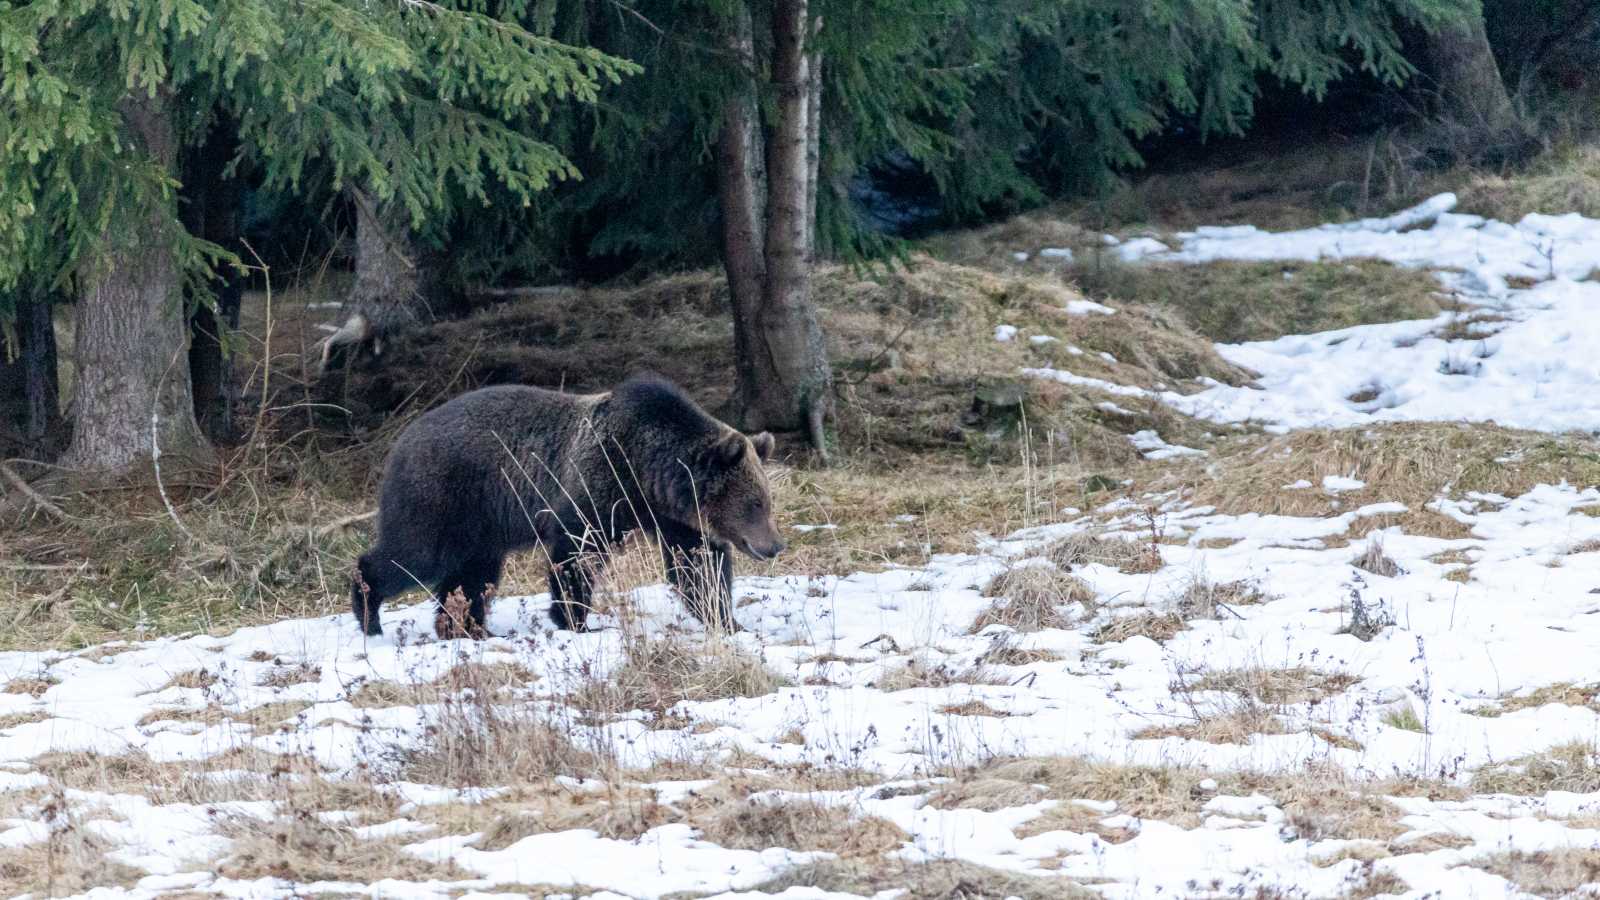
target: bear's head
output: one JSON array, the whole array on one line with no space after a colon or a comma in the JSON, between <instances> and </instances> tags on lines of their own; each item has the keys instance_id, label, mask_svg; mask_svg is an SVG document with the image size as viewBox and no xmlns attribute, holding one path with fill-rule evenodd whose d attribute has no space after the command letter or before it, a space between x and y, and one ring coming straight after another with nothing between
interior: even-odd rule
<instances>
[{"instance_id":1,"label":"bear's head","mask_svg":"<svg viewBox=\"0 0 1600 900\"><path fill-rule=\"evenodd\" d=\"M698 452L689 464L693 477L686 471L672 503L680 520L708 533L708 537L730 544L754 558L764 560L776 557L785 548L773 518L774 510L763 465L773 452L774 440L767 431L750 437L728 428L715 441Z\"/></svg>"}]
</instances>

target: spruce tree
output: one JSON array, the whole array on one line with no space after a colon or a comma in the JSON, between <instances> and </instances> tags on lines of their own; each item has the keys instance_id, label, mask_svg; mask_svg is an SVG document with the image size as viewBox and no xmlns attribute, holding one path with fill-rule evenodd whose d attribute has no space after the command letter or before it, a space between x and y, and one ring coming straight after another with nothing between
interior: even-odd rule
<instances>
[{"instance_id":1,"label":"spruce tree","mask_svg":"<svg viewBox=\"0 0 1600 900\"><path fill-rule=\"evenodd\" d=\"M212 269L238 261L185 229L178 214L181 150L202 140L214 111L226 112L237 125L240 158L256 167L266 190L296 191L312 178L359 186L418 225L458 198L486 202L492 184L521 202L577 170L555 147L507 120L572 102L593 103L601 86L633 70L623 61L531 33L515 23L526 4L498 3L492 16L477 3L232 0L41 0L0 6L0 297L20 284L69 284L77 296L76 377L69 465L89 471L121 471L153 451L204 454L208 446L195 423L185 348L184 284L204 296Z\"/></svg>"}]
</instances>

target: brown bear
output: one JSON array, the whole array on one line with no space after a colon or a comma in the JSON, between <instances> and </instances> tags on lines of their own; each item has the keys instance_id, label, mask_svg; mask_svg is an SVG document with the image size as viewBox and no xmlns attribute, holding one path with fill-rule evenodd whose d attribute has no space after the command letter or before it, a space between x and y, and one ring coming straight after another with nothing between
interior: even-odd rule
<instances>
[{"instance_id":1,"label":"brown bear","mask_svg":"<svg viewBox=\"0 0 1600 900\"><path fill-rule=\"evenodd\" d=\"M635 376L606 394L575 395L522 386L494 386L463 394L421 416L401 434L389 456L380 491L377 546L360 557L352 589L352 610L367 635L381 634L379 611L383 600L415 587L431 588L442 606L459 589L468 599L467 632L482 632L485 622L484 596L498 581L506 554L539 546L550 560L551 616L561 629L585 630L594 573L607 554L634 530L647 534L660 546L670 580L697 619L732 629L731 547L765 561L783 550L762 465L774 449L772 436L764 432L749 438L704 412L674 385L653 375Z\"/></svg>"}]
</instances>

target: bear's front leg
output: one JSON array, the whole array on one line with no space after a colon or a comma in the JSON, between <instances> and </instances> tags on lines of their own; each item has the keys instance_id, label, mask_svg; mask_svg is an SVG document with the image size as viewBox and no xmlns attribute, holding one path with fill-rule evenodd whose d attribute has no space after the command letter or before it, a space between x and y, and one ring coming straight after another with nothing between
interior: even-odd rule
<instances>
[{"instance_id":1,"label":"bear's front leg","mask_svg":"<svg viewBox=\"0 0 1600 900\"><path fill-rule=\"evenodd\" d=\"M587 631L587 618L591 609L592 583L592 567L585 562L575 542L564 538L550 543L549 585L552 601L550 612L551 618L558 628L580 632Z\"/></svg>"},{"instance_id":2,"label":"bear's front leg","mask_svg":"<svg viewBox=\"0 0 1600 900\"><path fill-rule=\"evenodd\" d=\"M717 542L707 542L701 533L680 526L664 524L660 531L659 540L669 579L681 596L692 615L709 628L730 631L742 630L734 617L731 588L732 572L730 547Z\"/></svg>"}]
</instances>

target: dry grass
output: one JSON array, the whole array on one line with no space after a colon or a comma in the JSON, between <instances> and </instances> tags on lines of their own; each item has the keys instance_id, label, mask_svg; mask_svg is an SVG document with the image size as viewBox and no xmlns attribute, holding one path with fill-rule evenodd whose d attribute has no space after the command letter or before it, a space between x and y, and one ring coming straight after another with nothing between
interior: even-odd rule
<instances>
[{"instance_id":1,"label":"dry grass","mask_svg":"<svg viewBox=\"0 0 1600 900\"><path fill-rule=\"evenodd\" d=\"M1032 632L1047 629L1064 629L1070 627L1071 619L1061 608L1070 604L1079 604L1089 614L1096 608L1094 590L1080 580L1056 568L1042 565L1012 566L990 581L983 592L985 596L996 598L995 602L979 614L970 630L974 634L996 623L1020 632Z\"/></svg>"},{"instance_id":2,"label":"dry grass","mask_svg":"<svg viewBox=\"0 0 1600 900\"><path fill-rule=\"evenodd\" d=\"M43 710L27 711L0 715L0 731L28 724L44 721L52 717Z\"/></svg>"},{"instance_id":3,"label":"dry grass","mask_svg":"<svg viewBox=\"0 0 1600 900\"><path fill-rule=\"evenodd\" d=\"M577 737L576 726L528 700L508 702L507 686L521 683L527 674L519 665L469 664L454 666L434 682L414 688L419 702L428 702L436 711L419 746L398 747L393 752L404 778L422 783L457 786L504 786L546 779L559 775L591 777L608 770L610 758Z\"/></svg>"},{"instance_id":4,"label":"dry grass","mask_svg":"<svg viewBox=\"0 0 1600 900\"><path fill-rule=\"evenodd\" d=\"M1435 799L1462 799L1464 790L1441 782L1398 780L1356 781L1335 766L1312 766L1298 772L1272 775L1244 772L1216 772L1179 765L1158 767L1121 765L1070 758L1032 758L993 761L960 775L934 792L929 804L940 809L968 808L994 812L1051 798L1061 803L1018 830L1020 838L1058 830L1096 833L1112 843L1128 839L1130 834L1102 823L1106 816L1124 814L1192 829L1203 825L1205 803L1217 794L1269 796L1284 812L1286 822L1297 836L1308 840L1363 839L1385 843L1393 853L1415 851L1388 844L1408 831L1400 822L1404 812L1385 798L1389 796L1425 796ZM1071 802L1079 799L1116 805L1108 814Z\"/></svg>"},{"instance_id":5,"label":"dry grass","mask_svg":"<svg viewBox=\"0 0 1600 900\"><path fill-rule=\"evenodd\" d=\"M611 714L640 710L662 715L680 702L766 696L788 683L768 668L762 660L726 641L712 637L702 644L676 635L648 637L634 635L625 640L621 665L584 685L572 701L582 709Z\"/></svg>"},{"instance_id":6,"label":"dry grass","mask_svg":"<svg viewBox=\"0 0 1600 900\"><path fill-rule=\"evenodd\" d=\"M1136 636L1143 636L1159 643L1167 641L1188 627L1181 615L1173 612L1165 613L1142 612L1115 618L1098 628L1093 635L1093 640L1098 643L1117 643Z\"/></svg>"},{"instance_id":7,"label":"dry grass","mask_svg":"<svg viewBox=\"0 0 1600 900\"><path fill-rule=\"evenodd\" d=\"M1344 691L1360 680L1349 673L1326 673L1304 667L1277 668L1249 667L1208 672L1186 687L1194 691L1224 691L1270 706L1282 706L1317 702Z\"/></svg>"},{"instance_id":8,"label":"dry grass","mask_svg":"<svg viewBox=\"0 0 1600 900\"><path fill-rule=\"evenodd\" d=\"M1192 504L1215 506L1219 513L1324 517L1339 514L1360 503L1395 500L1406 505L1408 512L1357 518L1347 535L1352 541L1389 526L1401 525L1406 533L1456 539L1472 537L1468 527L1427 507L1440 494L1457 498L1473 491L1517 497L1541 483L1600 483L1600 440L1580 435L1553 436L1486 425L1447 423L1407 423L1368 428L1299 431L1283 436L1245 436L1215 451L1205 462L1178 461L1148 487L1183 490ZM1281 489L1301 479L1318 485L1326 475L1348 475L1365 482L1366 488L1340 494L1340 505L1321 491Z\"/></svg>"},{"instance_id":9,"label":"dry grass","mask_svg":"<svg viewBox=\"0 0 1600 900\"><path fill-rule=\"evenodd\" d=\"M1035 648L1020 647L1014 636L1004 635L995 640L994 646L979 657L979 663L983 665L1022 666L1043 662L1059 661L1062 657L1053 651Z\"/></svg>"},{"instance_id":10,"label":"dry grass","mask_svg":"<svg viewBox=\"0 0 1600 900\"><path fill-rule=\"evenodd\" d=\"M1269 710L1252 704L1244 704L1232 710L1204 715L1194 720L1171 724L1153 725L1134 732L1130 737L1137 740L1144 739L1181 738L1216 744L1247 744L1254 735L1276 735L1289 733L1289 729Z\"/></svg>"},{"instance_id":11,"label":"dry grass","mask_svg":"<svg viewBox=\"0 0 1600 900\"><path fill-rule=\"evenodd\" d=\"M282 688L296 684L316 682L321 678L321 667L305 664L293 666L279 666L266 673L258 682L258 686Z\"/></svg>"},{"instance_id":12,"label":"dry grass","mask_svg":"<svg viewBox=\"0 0 1600 900\"><path fill-rule=\"evenodd\" d=\"M1471 786L1475 792L1537 796L1553 790L1587 793L1600 791L1600 753L1592 743L1572 742L1555 746L1536 754L1481 768L1472 775Z\"/></svg>"},{"instance_id":13,"label":"dry grass","mask_svg":"<svg viewBox=\"0 0 1600 900\"><path fill-rule=\"evenodd\" d=\"M1459 210L1514 223L1531 212L1558 214L1576 212L1593 218L1600 214L1600 147L1579 145L1546 155L1527 170L1508 175L1483 173L1472 176L1457 191L1460 198Z\"/></svg>"},{"instance_id":14,"label":"dry grass","mask_svg":"<svg viewBox=\"0 0 1600 900\"><path fill-rule=\"evenodd\" d=\"M957 704L951 704L939 708L938 712L945 715L964 716L977 716L997 718L1012 717L1014 713L1007 711L997 710L980 700L974 699Z\"/></svg>"},{"instance_id":15,"label":"dry grass","mask_svg":"<svg viewBox=\"0 0 1600 900\"><path fill-rule=\"evenodd\" d=\"M1114 306L1132 301L1175 310L1197 331L1218 342L1233 343L1274 339L1289 334L1306 334L1367 324L1429 318L1441 311L1439 282L1424 270L1403 268L1376 259L1333 262L1246 262L1220 261L1202 265L1124 263L1103 248L1094 248L1063 272L1088 295Z\"/></svg>"},{"instance_id":16,"label":"dry grass","mask_svg":"<svg viewBox=\"0 0 1600 900\"><path fill-rule=\"evenodd\" d=\"M1066 879L1023 875L963 862L946 861L923 863L910 863L891 857L876 859L833 860L794 867L772 880L755 886L755 890L770 894L782 894L790 888L811 888L848 895L873 896L886 894L933 900L1000 900L1005 897L1020 900L1092 900L1100 895Z\"/></svg>"},{"instance_id":17,"label":"dry grass","mask_svg":"<svg viewBox=\"0 0 1600 900\"><path fill-rule=\"evenodd\" d=\"M1591 849L1572 848L1533 853L1515 852L1500 854L1470 863L1474 867L1497 874L1511 882L1520 890L1542 897L1576 897L1579 889L1600 880L1600 854Z\"/></svg>"},{"instance_id":18,"label":"dry grass","mask_svg":"<svg viewBox=\"0 0 1600 900\"><path fill-rule=\"evenodd\" d=\"M1240 617L1235 607L1261 604L1269 599L1254 583L1244 580L1221 583L1214 583L1202 577L1194 577L1176 599L1176 610L1186 619L1218 619L1226 617Z\"/></svg>"},{"instance_id":19,"label":"dry grass","mask_svg":"<svg viewBox=\"0 0 1600 900\"><path fill-rule=\"evenodd\" d=\"M1580 685L1563 683L1544 686L1526 694L1502 697L1493 705L1474 710L1475 715L1490 718L1525 709L1537 709L1553 703L1576 707L1593 707L1600 703L1600 684Z\"/></svg>"},{"instance_id":20,"label":"dry grass","mask_svg":"<svg viewBox=\"0 0 1600 900\"><path fill-rule=\"evenodd\" d=\"M936 688L962 684L967 685L993 685L1004 684L1007 680L1000 674L992 671L981 665L966 667L956 667L918 656L895 668L888 670L870 685L881 691L890 692L932 687Z\"/></svg>"},{"instance_id":21,"label":"dry grass","mask_svg":"<svg viewBox=\"0 0 1600 900\"><path fill-rule=\"evenodd\" d=\"M422 881L463 879L469 875L449 861L429 861L403 851L404 845L416 841L412 836L375 841L359 839L348 826L326 824L314 815L289 815L265 822L241 818L225 824L222 831L235 842L227 856L217 863L217 874L236 879L278 878L297 883L325 881L371 883L387 879Z\"/></svg>"},{"instance_id":22,"label":"dry grass","mask_svg":"<svg viewBox=\"0 0 1600 900\"><path fill-rule=\"evenodd\" d=\"M1087 532L1079 532L1051 543L1036 555L1048 560L1063 572L1069 572L1076 567L1089 564L1105 565L1128 574L1145 574L1159 570L1164 565L1157 546L1152 541L1120 536L1102 536Z\"/></svg>"},{"instance_id":23,"label":"dry grass","mask_svg":"<svg viewBox=\"0 0 1600 900\"><path fill-rule=\"evenodd\" d=\"M204 689L215 685L219 680L219 676L210 670L202 668L183 672L175 675L159 690L165 690L173 688L192 689Z\"/></svg>"},{"instance_id":24,"label":"dry grass","mask_svg":"<svg viewBox=\"0 0 1600 900\"><path fill-rule=\"evenodd\" d=\"M723 847L758 851L776 847L799 851L818 851L836 854L844 858L874 857L900 847L910 836L888 821L877 817L856 815L844 807L801 799L774 801L748 799L741 801L721 801L693 819L703 838Z\"/></svg>"},{"instance_id":25,"label":"dry grass","mask_svg":"<svg viewBox=\"0 0 1600 900\"><path fill-rule=\"evenodd\" d=\"M59 682L56 678L45 676L31 677L16 678L7 682L1 692L12 694L24 694L37 699Z\"/></svg>"},{"instance_id":26,"label":"dry grass","mask_svg":"<svg viewBox=\"0 0 1600 900\"><path fill-rule=\"evenodd\" d=\"M1364 549L1351 564L1357 568L1378 576L1391 578L1404 574L1404 570L1389 556L1385 553L1382 541L1376 536L1369 538Z\"/></svg>"},{"instance_id":27,"label":"dry grass","mask_svg":"<svg viewBox=\"0 0 1600 900\"><path fill-rule=\"evenodd\" d=\"M680 812L657 803L650 791L607 783L597 784L594 790L577 789L548 779L514 784L509 793L481 803L451 803L424 807L415 813L415 819L440 826L441 832L462 834L478 832L484 836L473 845L484 850L500 850L528 836L580 828L594 830L603 837L620 840L633 840L654 827L683 819Z\"/></svg>"},{"instance_id":28,"label":"dry grass","mask_svg":"<svg viewBox=\"0 0 1600 900\"><path fill-rule=\"evenodd\" d=\"M27 895L47 897L69 896L94 889L130 888L147 873L110 859L108 855L116 847L87 831L68 810L66 798L58 793L41 801L40 818L51 823L48 838L42 842L16 847L0 847L0 894L13 897Z\"/></svg>"}]
</instances>

